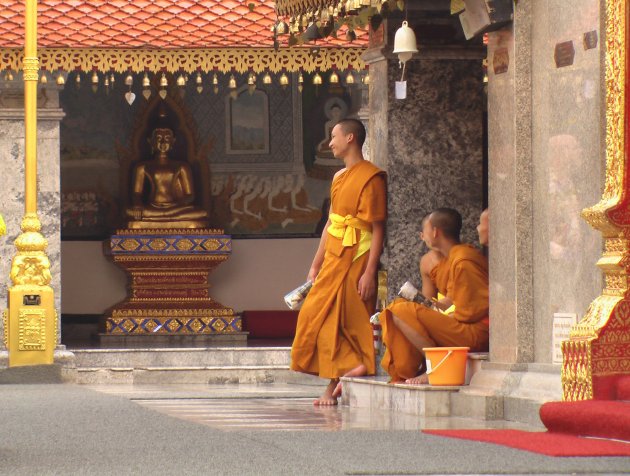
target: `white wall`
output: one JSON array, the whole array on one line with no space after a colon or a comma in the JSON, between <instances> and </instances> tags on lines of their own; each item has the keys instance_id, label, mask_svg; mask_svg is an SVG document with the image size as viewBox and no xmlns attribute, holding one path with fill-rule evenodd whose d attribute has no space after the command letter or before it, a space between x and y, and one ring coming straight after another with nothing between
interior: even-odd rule
<instances>
[{"instance_id":1,"label":"white wall","mask_svg":"<svg viewBox=\"0 0 630 476\"><path fill-rule=\"evenodd\" d=\"M210 294L213 299L237 311L250 310L272 310L287 309L282 299L286 293L304 282L319 240L315 238L301 239L265 239L233 240L233 252L231 257L217 268L210 276L211 289ZM61 243L61 275L62 297L61 309L63 314L100 314L109 307L124 299L126 295L126 274L104 256L101 242L66 241Z\"/></svg>"}]
</instances>

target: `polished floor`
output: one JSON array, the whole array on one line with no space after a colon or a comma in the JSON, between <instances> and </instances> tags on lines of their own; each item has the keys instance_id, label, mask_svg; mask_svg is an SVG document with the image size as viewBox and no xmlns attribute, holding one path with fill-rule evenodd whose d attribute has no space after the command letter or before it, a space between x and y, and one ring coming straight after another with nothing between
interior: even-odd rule
<instances>
[{"instance_id":1,"label":"polished floor","mask_svg":"<svg viewBox=\"0 0 630 476\"><path fill-rule=\"evenodd\" d=\"M376 411L363 408L351 408L343 406L321 407L313 405L314 398L318 396L323 387L290 384L236 385L97 385L87 387L100 392L124 397L139 405L162 414L225 431L311 431L380 430L419 430L425 428L513 428L539 430L522 424L500 421L484 421L462 418L426 418L383 410Z\"/></svg>"}]
</instances>

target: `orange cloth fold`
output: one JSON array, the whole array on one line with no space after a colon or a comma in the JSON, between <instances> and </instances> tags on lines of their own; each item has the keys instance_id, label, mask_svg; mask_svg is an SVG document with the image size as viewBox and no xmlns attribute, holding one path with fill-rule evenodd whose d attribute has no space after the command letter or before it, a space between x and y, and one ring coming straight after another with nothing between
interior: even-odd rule
<instances>
[{"instance_id":1,"label":"orange cloth fold","mask_svg":"<svg viewBox=\"0 0 630 476\"><path fill-rule=\"evenodd\" d=\"M354 260L360 241L356 234L360 233L361 228L348 226L339 237L327 233L326 237L324 261L315 282L300 311L291 354L291 370L317 375L326 378L337 378L362 364L368 369L368 374L375 374L375 361L372 330L368 317L374 312L375 300L363 301L358 292L358 282L366 268L369 252ZM367 224L385 220L386 209L385 182L382 171L368 161L362 161L336 177L331 185L331 213L344 217L349 216ZM351 246L343 246L344 237L349 233L356 235Z\"/></svg>"}]
</instances>

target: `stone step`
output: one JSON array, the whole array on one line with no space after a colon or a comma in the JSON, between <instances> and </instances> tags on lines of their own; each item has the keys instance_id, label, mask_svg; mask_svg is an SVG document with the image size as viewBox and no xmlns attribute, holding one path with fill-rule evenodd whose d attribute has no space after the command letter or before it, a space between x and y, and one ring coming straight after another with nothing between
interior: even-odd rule
<instances>
[{"instance_id":1,"label":"stone step","mask_svg":"<svg viewBox=\"0 0 630 476\"><path fill-rule=\"evenodd\" d=\"M111 384L115 383L126 384L214 384L237 383L241 384L250 383L296 383L308 385L321 385L320 379L290 371L288 367L272 366L242 366L236 367L223 366L219 367L183 367L111 368L77 368L77 384Z\"/></svg>"},{"instance_id":2,"label":"stone step","mask_svg":"<svg viewBox=\"0 0 630 476\"><path fill-rule=\"evenodd\" d=\"M480 370L482 362L488 359L488 353L468 353L465 386L444 386L393 384L388 384L388 376L342 378L343 384L343 392L342 403L355 407L379 409L387 409L392 411L427 417L451 416L453 412L453 399L457 396L461 389L465 388L474 374Z\"/></svg>"},{"instance_id":3,"label":"stone step","mask_svg":"<svg viewBox=\"0 0 630 476\"><path fill-rule=\"evenodd\" d=\"M133 384L212 384L235 383L289 383L309 385L323 385L325 381L309 375L300 374L289 370L290 348L286 347L212 347L208 348L157 348L125 349L84 349L74 350L76 364L77 384L104 384L108 383Z\"/></svg>"},{"instance_id":4,"label":"stone step","mask_svg":"<svg viewBox=\"0 0 630 476\"><path fill-rule=\"evenodd\" d=\"M461 387L453 386L412 385L404 384L387 384L388 377L342 377L343 387L342 404L360 408L367 408L380 411L385 410L426 417L435 417L450 416L451 412L450 401L450 396L458 392Z\"/></svg>"},{"instance_id":5,"label":"stone step","mask_svg":"<svg viewBox=\"0 0 630 476\"><path fill-rule=\"evenodd\" d=\"M136 368L159 367L163 368L208 367L272 366L288 368L290 360L290 348L286 347L209 347L207 348L155 348L121 349L86 349L74 350L77 368Z\"/></svg>"}]
</instances>

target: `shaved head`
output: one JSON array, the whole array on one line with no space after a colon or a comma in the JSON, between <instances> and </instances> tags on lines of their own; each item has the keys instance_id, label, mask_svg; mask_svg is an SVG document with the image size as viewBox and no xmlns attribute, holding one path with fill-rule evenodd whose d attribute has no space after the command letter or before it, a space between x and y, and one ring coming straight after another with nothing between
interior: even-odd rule
<instances>
[{"instance_id":1,"label":"shaved head","mask_svg":"<svg viewBox=\"0 0 630 476\"><path fill-rule=\"evenodd\" d=\"M356 119L343 119L337 123L341 128L346 136L347 135L352 133L359 147L362 147L365 141L366 137L366 130L362 122Z\"/></svg>"},{"instance_id":2,"label":"shaved head","mask_svg":"<svg viewBox=\"0 0 630 476\"><path fill-rule=\"evenodd\" d=\"M429 215L429 220L432 226L441 230L444 236L449 239L459 242L462 225L462 218L459 212L450 208L438 208Z\"/></svg>"}]
</instances>

